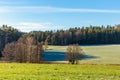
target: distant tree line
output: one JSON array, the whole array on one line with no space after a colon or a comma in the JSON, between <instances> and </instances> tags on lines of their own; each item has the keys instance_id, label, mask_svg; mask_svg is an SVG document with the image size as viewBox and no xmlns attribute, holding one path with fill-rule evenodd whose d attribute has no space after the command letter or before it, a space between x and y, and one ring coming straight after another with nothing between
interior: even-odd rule
<instances>
[{"instance_id":1,"label":"distant tree line","mask_svg":"<svg viewBox=\"0 0 120 80\"><path fill-rule=\"evenodd\" d=\"M2 55L1 51L2 52L6 44L13 42L16 42L19 38L24 36L25 37L29 37L27 36L35 37L33 38L38 40L36 41L42 42L46 42L46 44L53 45L65 45L80 44L78 45L85 44L120 44L120 25L110 26L111 25L105 26L94 26L84 27L80 27L70 28L66 30L47 31L34 31L27 33L20 32L20 31L16 29L11 27L11 26L4 25L0 27L0 56L2 56ZM46 48L48 47L46 46L45 46Z\"/></svg>"},{"instance_id":2,"label":"distant tree line","mask_svg":"<svg viewBox=\"0 0 120 80\"><path fill-rule=\"evenodd\" d=\"M45 41L47 39L49 43L47 44L52 45L62 45L77 44L120 44L120 25L115 26L111 26L110 25L106 26L95 26L83 27L79 27L71 28L67 30L63 30L51 31L43 31L45 32L39 31L33 31L28 34L31 35L34 37L38 37L38 39L41 43L41 41Z\"/></svg>"}]
</instances>

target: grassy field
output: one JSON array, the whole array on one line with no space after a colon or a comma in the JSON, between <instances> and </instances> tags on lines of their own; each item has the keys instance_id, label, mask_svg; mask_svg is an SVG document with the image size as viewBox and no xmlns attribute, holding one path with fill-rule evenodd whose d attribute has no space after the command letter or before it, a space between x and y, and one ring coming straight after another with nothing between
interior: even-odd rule
<instances>
[{"instance_id":1,"label":"grassy field","mask_svg":"<svg viewBox=\"0 0 120 80\"><path fill-rule=\"evenodd\" d=\"M0 63L0 80L120 80L120 66L113 66L111 65L112 66L98 65L78 65L62 64L28 64L12 63Z\"/></svg>"},{"instance_id":2,"label":"grassy field","mask_svg":"<svg viewBox=\"0 0 120 80\"><path fill-rule=\"evenodd\" d=\"M87 57L87 58L84 59L80 61L81 64L85 63L92 64L120 64L120 45L96 45L92 46L88 45L89 46L81 46L81 47L85 53ZM52 52L50 51L55 52L65 52L67 47L68 46L49 46L49 49L51 49L47 52ZM57 57L58 59L58 63L59 61L59 57ZM63 61L61 62L65 62L67 61Z\"/></svg>"},{"instance_id":3,"label":"grassy field","mask_svg":"<svg viewBox=\"0 0 120 80\"><path fill-rule=\"evenodd\" d=\"M86 58L82 59L84 60L81 60L79 65L61 64L39 64L19 63L0 63L0 80L120 80L120 65L119 66L115 64L120 64L120 50L120 45L100 45L98 46L81 46L84 51L86 55ZM51 49L45 52L44 58L46 55L46 58L49 57L48 59L50 59L55 58L56 62L68 62L63 58L66 50L67 46L49 46L49 49ZM90 64L97 64L95 65L88 65ZM110 65L110 64L114 64L115 65ZM56 55L59 54L61 55Z\"/></svg>"}]
</instances>

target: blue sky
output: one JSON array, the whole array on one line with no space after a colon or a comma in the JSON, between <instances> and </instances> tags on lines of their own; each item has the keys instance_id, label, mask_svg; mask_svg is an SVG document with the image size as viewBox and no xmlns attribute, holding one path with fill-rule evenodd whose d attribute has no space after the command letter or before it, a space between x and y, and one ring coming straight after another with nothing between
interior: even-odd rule
<instances>
[{"instance_id":1,"label":"blue sky","mask_svg":"<svg viewBox=\"0 0 120 80\"><path fill-rule=\"evenodd\" d=\"M119 24L120 22L120 5L119 7L120 0L0 0L0 25L6 24L14 27L22 31L29 32L29 31L38 30L43 30L43 31L47 30L66 29L70 27L88 26L91 25L112 25Z\"/></svg>"}]
</instances>

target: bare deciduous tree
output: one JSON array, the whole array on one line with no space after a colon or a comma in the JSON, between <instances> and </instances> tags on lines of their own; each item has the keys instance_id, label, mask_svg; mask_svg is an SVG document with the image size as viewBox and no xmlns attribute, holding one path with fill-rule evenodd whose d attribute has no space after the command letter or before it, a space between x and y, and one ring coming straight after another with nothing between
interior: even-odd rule
<instances>
[{"instance_id":1,"label":"bare deciduous tree","mask_svg":"<svg viewBox=\"0 0 120 80\"><path fill-rule=\"evenodd\" d=\"M43 47L42 43L37 43L37 45L35 39L31 37L26 37L28 38L21 38L17 41L19 42L15 42L7 44L4 49L2 53L4 57L4 60L10 61L21 62L28 62L33 63L31 62L38 63L42 60L43 60L42 58L42 54L44 50L43 51Z\"/></svg>"},{"instance_id":2,"label":"bare deciduous tree","mask_svg":"<svg viewBox=\"0 0 120 80\"><path fill-rule=\"evenodd\" d=\"M68 46L66 54L67 58L67 61L68 59L69 63L74 64L76 64L74 63L78 64L80 59L83 57L84 53L82 49L81 49L79 45L75 44L77 45L72 45Z\"/></svg>"},{"instance_id":3,"label":"bare deciduous tree","mask_svg":"<svg viewBox=\"0 0 120 80\"><path fill-rule=\"evenodd\" d=\"M48 46L48 41L50 36L48 36L45 41L44 44L44 50L47 50Z\"/></svg>"},{"instance_id":4,"label":"bare deciduous tree","mask_svg":"<svg viewBox=\"0 0 120 80\"><path fill-rule=\"evenodd\" d=\"M5 47L3 53L2 51L4 58L4 60L11 61L15 60L14 59L14 55L15 47L15 43L14 42L12 43L8 43Z\"/></svg>"}]
</instances>

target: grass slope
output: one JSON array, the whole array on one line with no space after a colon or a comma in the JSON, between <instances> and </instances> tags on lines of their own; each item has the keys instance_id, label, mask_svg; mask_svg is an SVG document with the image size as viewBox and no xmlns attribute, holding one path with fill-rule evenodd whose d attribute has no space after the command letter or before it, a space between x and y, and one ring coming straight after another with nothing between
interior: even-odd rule
<instances>
[{"instance_id":1,"label":"grass slope","mask_svg":"<svg viewBox=\"0 0 120 80\"><path fill-rule=\"evenodd\" d=\"M95 64L120 64L120 45L97 45L91 46L87 45L89 46L81 46L81 47L87 56L88 57L80 61L80 63L84 63ZM48 51L52 51L55 52L53 51L58 52L65 52L67 47L68 46L49 46L49 49L52 49Z\"/></svg>"},{"instance_id":2,"label":"grass slope","mask_svg":"<svg viewBox=\"0 0 120 80\"><path fill-rule=\"evenodd\" d=\"M113 66L97 65L77 65L61 64L26 64L10 63L0 63L0 80L120 80L120 66Z\"/></svg>"}]
</instances>

